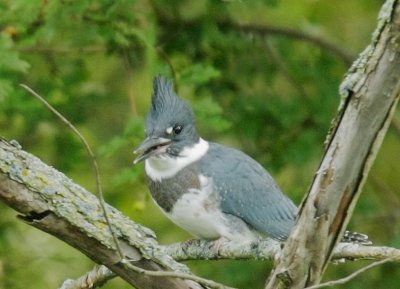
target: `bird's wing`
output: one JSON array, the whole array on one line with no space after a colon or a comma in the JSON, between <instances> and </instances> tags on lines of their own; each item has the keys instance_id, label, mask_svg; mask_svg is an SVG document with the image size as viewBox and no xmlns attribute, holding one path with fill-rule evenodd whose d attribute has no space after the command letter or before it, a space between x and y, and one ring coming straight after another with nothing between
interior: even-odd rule
<instances>
[{"instance_id":1,"label":"bird's wing","mask_svg":"<svg viewBox=\"0 0 400 289\"><path fill-rule=\"evenodd\" d=\"M210 143L210 148L206 156L200 163L203 174L212 178L215 189L219 192L221 207L224 213L230 214L239 217L256 230L266 235L276 239L283 240L287 238L294 224L295 218L297 213L297 209L293 202L284 195L274 180L263 167L254 160L245 154L237 150L222 146L214 143Z\"/></svg>"}]
</instances>

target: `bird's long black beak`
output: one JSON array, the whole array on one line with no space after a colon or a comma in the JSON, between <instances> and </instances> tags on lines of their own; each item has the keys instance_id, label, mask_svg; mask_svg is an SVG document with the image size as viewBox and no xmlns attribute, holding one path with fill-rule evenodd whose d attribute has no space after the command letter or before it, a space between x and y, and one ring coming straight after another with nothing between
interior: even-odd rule
<instances>
[{"instance_id":1,"label":"bird's long black beak","mask_svg":"<svg viewBox=\"0 0 400 289\"><path fill-rule=\"evenodd\" d=\"M170 139L159 137L152 137L150 136L145 139L134 151L135 154L141 153L141 155L134 160L132 164L136 164L154 155L155 155L166 152L166 150L171 141Z\"/></svg>"}]
</instances>

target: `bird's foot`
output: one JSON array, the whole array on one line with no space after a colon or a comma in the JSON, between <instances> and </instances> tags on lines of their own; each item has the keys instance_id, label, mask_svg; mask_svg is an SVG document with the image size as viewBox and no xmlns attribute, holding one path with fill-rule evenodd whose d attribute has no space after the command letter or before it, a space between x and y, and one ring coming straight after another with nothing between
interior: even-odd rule
<instances>
[{"instance_id":1,"label":"bird's foot","mask_svg":"<svg viewBox=\"0 0 400 289\"><path fill-rule=\"evenodd\" d=\"M373 244L371 240L369 240L368 235L356 232L349 231L345 231L345 232L342 238L341 242L348 243L353 243L363 245L371 245Z\"/></svg>"},{"instance_id":2,"label":"bird's foot","mask_svg":"<svg viewBox=\"0 0 400 289\"><path fill-rule=\"evenodd\" d=\"M212 249L215 254L219 255L222 248L224 247L231 242L230 240L224 237L220 237L220 238L214 241L213 244Z\"/></svg>"}]
</instances>

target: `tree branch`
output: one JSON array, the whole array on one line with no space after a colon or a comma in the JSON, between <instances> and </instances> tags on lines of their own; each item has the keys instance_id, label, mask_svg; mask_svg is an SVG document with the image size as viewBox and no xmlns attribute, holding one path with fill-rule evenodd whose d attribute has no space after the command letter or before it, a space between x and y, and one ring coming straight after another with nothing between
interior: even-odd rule
<instances>
[{"instance_id":1,"label":"tree branch","mask_svg":"<svg viewBox=\"0 0 400 289\"><path fill-rule=\"evenodd\" d=\"M281 243L271 239L262 240L252 243L235 243L233 242L224 244L224 246L220 246L218 252L214 251L215 246L213 241L201 240L196 239L170 245L161 248L164 252L178 261L196 260L239 259L273 260L279 257L281 250ZM360 260L380 260L390 258L394 261L400 262L400 249L383 246L368 246L352 243L339 243L334 249L332 257L332 261L338 262Z\"/></svg>"},{"instance_id":2,"label":"tree branch","mask_svg":"<svg viewBox=\"0 0 400 289\"><path fill-rule=\"evenodd\" d=\"M221 27L233 29L247 33L253 33L264 36L280 36L297 40L310 43L322 49L327 51L341 59L345 64L350 65L354 59L354 56L340 46L335 44L335 43L320 36L314 35L298 29L284 27L264 25L244 24L238 24L226 21L221 21L217 23Z\"/></svg>"},{"instance_id":3,"label":"tree branch","mask_svg":"<svg viewBox=\"0 0 400 289\"><path fill-rule=\"evenodd\" d=\"M352 279L356 277L360 274L363 273L368 270L381 265L388 262L392 261L393 258L387 258L370 264L362 268L343 278L336 280L330 281L320 284L315 285L308 287L304 288L307 289L317 289L325 287L330 287L332 286L344 284L348 282Z\"/></svg>"},{"instance_id":4,"label":"tree branch","mask_svg":"<svg viewBox=\"0 0 400 289\"><path fill-rule=\"evenodd\" d=\"M215 24L221 31L230 31L242 33L252 34L264 37L273 36L284 37L300 41L307 42L340 58L346 65L350 65L354 59L356 57L332 41L321 36L309 33L295 28L267 25L263 25L248 23L235 23L230 20L220 19L216 19ZM158 21L160 25L171 27L174 27L174 31L190 30L191 31L200 24L194 20L186 20L178 22L176 17L172 17L160 10L153 7L157 15Z\"/></svg>"},{"instance_id":5,"label":"tree branch","mask_svg":"<svg viewBox=\"0 0 400 289\"><path fill-rule=\"evenodd\" d=\"M111 279L117 276L105 266L101 265L96 265L93 269L82 276L76 280L70 279L65 280L62 285L59 289L93 289L101 286Z\"/></svg>"},{"instance_id":6,"label":"tree branch","mask_svg":"<svg viewBox=\"0 0 400 289\"><path fill-rule=\"evenodd\" d=\"M162 247L163 252L172 257L177 261L198 260L240 259L272 260L277 259L281 251L281 243L271 239L262 240L252 243L226 243L222 246L219 246L218 252L215 251L215 245L214 241L201 240L195 239ZM341 243L336 246L331 260L337 263L343 263L347 261L372 260L400 262L400 250L395 248L375 246L367 246L351 243ZM91 285L96 286L116 276L104 266L96 266L95 268L76 280L66 280L60 289L92 288Z\"/></svg>"},{"instance_id":7,"label":"tree branch","mask_svg":"<svg viewBox=\"0 0 400 289\"><path fill-rule=\"evenodd\" d=\"M279 262L270 278L266 288L301 288L318 284L332 255L335 245L339 240L348 222L374 159L388 127L400 95L400 55L399 51L400 33L400 3L390 0L385 3L381 11L377 28L373 35L372 42L353 65L341 86L341 91L343 96L342 111L329 141L328 147L317 172L310 190L301 207L300 214L297 224L286 243Z\"/></svg>"},{"instance_id":8,"label":"tree branch","mask_svg":"<svg viewBox=\"0 0 400 289\"><path fill-rule=\"evenodd\" d=\"M28 224L53 235L79 250L97 263L105 265L118 275L137 288L204 288L198 283L188 280L173 278L166 276L151 276L130 270L119 258L103 215L98 199L93 195L76 184L59 172L48 166L32 155L20 149L16 142L9 143L0 138L0 199L21 214L19 218ZM152 231L131 221L111 206L107 206L112 225L120 243L124 256L134 266L153 271L171 271L188 274L187 267L174 261L171 257L161 252Z\"/></svg>"}]
</instances>

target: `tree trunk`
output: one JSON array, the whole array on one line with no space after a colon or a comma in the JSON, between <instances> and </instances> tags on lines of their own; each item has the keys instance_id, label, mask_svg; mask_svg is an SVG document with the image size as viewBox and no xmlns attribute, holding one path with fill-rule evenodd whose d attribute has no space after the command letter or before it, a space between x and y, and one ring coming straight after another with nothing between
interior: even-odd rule
<instances>
[{"instance_id":1,"label":"tree trunk","mask_svg":"<svg viewBox=\"0 0 400 289\"><path fill-rule=\"evenodd\" d=\"M396 1L386 1L380 12L378 26L373 36L372 42L353 65L341 86L341 93L344 98L342 102L340 115L332 131L327 149L316 174L309 192L302 204L297 224L286 243L280 258L270 278L266 288L303 288L319 283L330 259L334 248L340 239L346 227L367 176L387 129L399 98L400 88L400 4Z\"/></svg>"}]
</instances>

